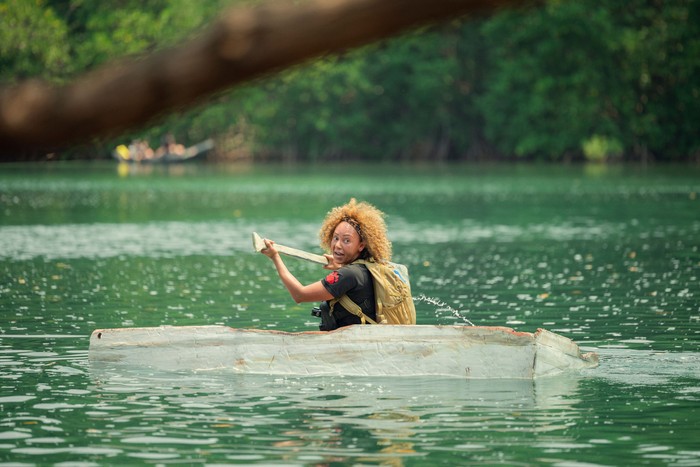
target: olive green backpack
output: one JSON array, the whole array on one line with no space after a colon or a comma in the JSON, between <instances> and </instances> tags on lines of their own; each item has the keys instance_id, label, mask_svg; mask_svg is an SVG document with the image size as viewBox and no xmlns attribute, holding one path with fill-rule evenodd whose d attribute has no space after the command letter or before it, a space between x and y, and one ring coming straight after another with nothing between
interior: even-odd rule
<instances>
[{"instance_id":1,"label":"olive green backpack","mask_svg":"<svg viewBox=\"0 0 700 467\"><path fill-rule=\"evenodd\" d=\"M346 295L331 301L331 314L334 303L339 303L348 311L360 317L362 324L368 322L372 324L416 324L416 315L415 306L411 294L407 268L403 265L394 263L381 263L373 261L357 260L353 264L365 264L373 279L375 293L376 311L377 321L373 320L363 313L360 306L355 303Z\"/></svg>"}]
</instances>

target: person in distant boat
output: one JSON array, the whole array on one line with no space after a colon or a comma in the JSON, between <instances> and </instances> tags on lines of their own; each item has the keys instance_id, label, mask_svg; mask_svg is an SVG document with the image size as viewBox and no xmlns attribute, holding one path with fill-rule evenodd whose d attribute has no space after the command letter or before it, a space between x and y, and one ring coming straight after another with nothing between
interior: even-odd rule
<instances>
[{"instance_id":1,"label":"person in distant boat","mask_svg":"<svg viewBox=\"0 0 700 467\"><path fill-rule=\"evenodd\" d=\"M154 158L154 151L150 147L148 141L141 139L136 139L129 145L128 152L132 160L137 161L148 160Z\"/></svg>"},{"instance_id":2,"label":"person in distant boat","mask_svg":"<svg viewBox=\"0 0 700 467\"><path fill-rule=\"evenodd\" d=\"M321 245L329 254L324 255L328 260L328 264L323 267L331 271L324 279L304 286L287 268L275 246L275 242L268 239L264 240L266 248L261 251L272 260L280 278L296 303L322 301L320 306L321 330L328 331L349 325L362 323L361 319L347 310L339 303L330 304L345 294L355 303L361 306L362 312L370 318L376 320L376 307L373 281L370 272L364 264L351 264L358 259L381 261L391 261L391 244L387 237L384 213L372 205L364 202L357 202L353 197L347 204L334 208L326 215L319 233Z\"/></svg>"},{"instance_id":3,"label":"person in distant boat","mask_svg":"<svg viewBox=\"0 0 700 467\"><path fill-rule=\"evenodd\" d=\"M184 145L177 143L175 138L172 133L168 133L164 135L161 141L161 145L156 152L156 157L160 158L167 155L172 155L181 156L185 153L185 149Z\"/></svg>"}]
</instances>

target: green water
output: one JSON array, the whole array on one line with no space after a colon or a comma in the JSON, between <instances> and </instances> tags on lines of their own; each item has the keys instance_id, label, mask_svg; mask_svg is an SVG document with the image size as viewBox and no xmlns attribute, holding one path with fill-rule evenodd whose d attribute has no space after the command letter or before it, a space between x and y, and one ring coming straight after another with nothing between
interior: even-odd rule
<instances>
[{"instance_id":1,"label":"green water","mask_svg":"<svg viewBox=\"0 0 700 467\"><path fill-rule=\"evenodd\" d=\"M249 464L282 465L700 465L700 169L683 167L499 167L479 166L390 168L362 166L319 168L172 167L119 171L115 165L0 165L0 465ZM88 336L94 328L222 323L233 327L303 331L317 328L309 304L295 305L277 279L269 259L251 252L251 231L295 247L318 252L317 230L325 212L353 196L373 203L386 212L396 260L409 266L420 324L500 325L533 332L540 326L576 340L583 349L599 352L602 364L594 370L533 381L474 381L427 378L328 378L237 375L225 371L203 374L89 365L87 356ZM303 282L318 280L323 274L315 265L290 259L286 262Z\"/></svg>"}]
</instances>

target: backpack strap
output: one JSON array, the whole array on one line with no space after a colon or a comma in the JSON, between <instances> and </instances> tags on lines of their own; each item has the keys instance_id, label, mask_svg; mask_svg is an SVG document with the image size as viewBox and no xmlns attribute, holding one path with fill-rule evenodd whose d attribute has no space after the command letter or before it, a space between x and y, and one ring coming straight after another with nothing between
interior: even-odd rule
<instances>
[{"instance_id":1,"label":"backpack strap","mask_svg":"<svg viewBox=\"0 0 700 467\"><path fill-rule=\"evenodd\" d=\"M331 300L330 303L330 311L331 315L335 304L339 302L346 310L360 318L362 324L366 324L366 322L373 324L377 324L377 322L373 320L365 314L362 311L361 307L354 302L346 295L344 295L339 298Z\"/></svg>"},{"instance_id":2,"label":"backpack strap","mask_svg":"<svg viewBox=\"0 0 700 467\"><path fill-rule=\"evenodd\" d=\"M353 262L353 264L363 264L369 270L375 290L375 309L377 321L373 324L386 324L386 320L383 311L383 305L381 301L377 299L377 282L379 283L381 288L386 288L386 282L382 275L372 273L372 268L376 268L379 263L373 260L368 260L358 259ZM343 306L349 310L344 304Z\"/></svg>"}]
</instances>

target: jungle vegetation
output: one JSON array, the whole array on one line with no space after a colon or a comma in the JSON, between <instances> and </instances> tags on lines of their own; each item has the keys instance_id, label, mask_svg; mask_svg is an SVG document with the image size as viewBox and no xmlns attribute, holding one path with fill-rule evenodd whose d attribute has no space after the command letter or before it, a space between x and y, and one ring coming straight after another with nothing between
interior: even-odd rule
<instances>
[{"instance_id":1,"label":"jungle vegetation","mask_svg":"<svg viewBox=\"0 0 700 467\"><path fill-rule=\"evenodd\" d=\"M700 2L696 0L585 0L571 1L549 0L536 7L503 11L484 17L451 21L299 66L217 95L195 109L185 109L114 140L102 140L61 152L60 158L108 158L115 145L143 137L155 146L168 131L186 145L214 137L219 158L264 161L471 161L475 160L620 161L700 162ZM115 58L141 55L172 45L201 31L225 7L252 1L211 0L195 2L188 0L0 0L0 85L7 86L33 77L60 84Z\"/></svg>"}]
</instances>

